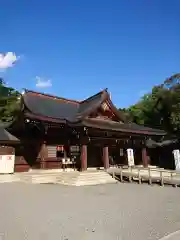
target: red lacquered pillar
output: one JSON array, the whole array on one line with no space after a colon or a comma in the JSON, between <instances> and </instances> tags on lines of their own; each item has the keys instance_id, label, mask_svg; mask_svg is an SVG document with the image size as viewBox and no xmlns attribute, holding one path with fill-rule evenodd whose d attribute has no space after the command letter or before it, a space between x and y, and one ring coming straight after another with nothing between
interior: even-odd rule
<instances>
[{"instance_id":1,"label":"red lacquered pillar","mask_svg":"<svg viewBox=\"0 0 180 240\"><path fill-rule=\"evenodd\" d=\"M81 148L81 170L83 171L87 170L87 145L82 145Z\"/></svg>"},{"instance_id":2,"label":"red lacquered pillar","mask_svg":"<svg viewBox=\"0 0 180 240\"><path fill-rule=\"evenodd\" d=\"M104 169L108 169L109 167L109 153L108 146L104 146L106 147L103 147L103 157Z\"/></svg>"}]
</instances>

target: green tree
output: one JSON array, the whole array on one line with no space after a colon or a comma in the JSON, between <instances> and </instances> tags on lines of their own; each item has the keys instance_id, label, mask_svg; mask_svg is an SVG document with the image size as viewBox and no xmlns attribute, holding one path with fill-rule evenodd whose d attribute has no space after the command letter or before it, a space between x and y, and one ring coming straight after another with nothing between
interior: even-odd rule
<instances>
[{"instance_id":1,"label":"green tree","mask_svg":"<svg viewBox=\"0 0 180 240\"><path fill-rule=\"evenodd\" d=\"M19 99L20 93L14 89L10 87L7 87L5 83L1 77L0 80L0 121L5 122L10 121L18 114L20 106Z\"/></svg>"},{"instance_id":2,"label":"green tree","mask_svg":"<svg viewBox=\"0 0 180 240\"><path fill-rule=\"evenodd\" d=\"M180 77L179 73L168 78L160 85L153 87L151 93L145 94L135 105L131 106L127 109L122 110L126 113L127 118L136 123L151 127L163 129L171 133L176 133L176 134L180 133Z\"/></svg>"},{"instance_id":3,"label":"green tree","mask_svg":"<svg viewBox=\"0 0 180 240\"><path fill-rule=\"evenodd\" d=\"M159 100L160 104L163 106L161 110L164 117L165 118L166 117L165 121L167 125L171 131L177 134L179 134L180 130L180 80L180 73L176 73L178 74L175 74L165 80L162 86L166 90L166 94L163 95Z\"/></svg>"}]
</instances>

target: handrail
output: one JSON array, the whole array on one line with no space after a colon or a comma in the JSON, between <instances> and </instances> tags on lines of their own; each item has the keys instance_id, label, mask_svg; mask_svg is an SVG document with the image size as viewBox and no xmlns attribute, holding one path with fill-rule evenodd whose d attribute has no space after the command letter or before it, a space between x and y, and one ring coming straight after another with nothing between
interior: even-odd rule
<instances>
[{"instance_id":1,"label":"handrail","mask_svg":"<svg viewBox=\"0 0 180 240\"><path fill-rule=\"evenodd\" d=\"M137 165L133 166L130 167L126 165L122 165L118 164L120 165L115 165L115 168L128 169L132 168L130 169L134 170L132 169L136 170L135 169L145 170L149 170L150 168L150 171L160 172L173 173L177 173L175 174L180 175L180 171L167 169L157 168L159 167L155 168L151 167L147 167L135 166Z\"/></svg>"},{"instance_id":2,"label":"handrail","mask_svg":"<svg viewBox=\"0 0 180 240\"><path fill-rule=\"evenodd\" d=\"M146 168L138 166L134 166L130 167L126 166L121 166L119 165L118 167L110 169L110 173L114 176L112 177L116 177L116 175L120 175L120 181L123 182L123 177L125 177L129 179L129 182L132 182L133 179L137 179L140 185L143 179L144 180L148 181L151 186L152 182L160 182L161 186L164 186L165 182L167 184L175 185L173 186L177 187L177 185L180 185L180 172L179 172L175 170L171 170L155 168L148 167ZM153 172L160 173L157 175L153 175ZM142 171L146 170L145 171L145 172ZM111 171L112 169L112 173ZM145 173L146 171L146 175Z\"/></svg>"}]
</instances>

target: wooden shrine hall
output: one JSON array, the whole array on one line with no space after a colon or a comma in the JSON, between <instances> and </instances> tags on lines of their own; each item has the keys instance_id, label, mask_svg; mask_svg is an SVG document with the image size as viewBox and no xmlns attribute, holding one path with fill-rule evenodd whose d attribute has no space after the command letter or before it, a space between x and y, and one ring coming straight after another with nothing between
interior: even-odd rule
<instances>
[{"instance_id":1,"label":"wooden shrine hall","mask_svg":"<svg viewBox=\"0 0 180 240\"><path fill-rule=\"evenodd\" d=\"M145 143L147 139L160 140L166 134L164 131L145 127L133 123L127 122L123 114L113 104L107 89L102 91L82 101L77 101L49 95L32 91L25 90L21 97L21 109L18 116L7 130L20 139L21 143L16 148L15 171L27 171L33 168L46 169L61 168L65 166L73 167L82 171L92 167L97 168L104 167L106 170L110 165L117 164L127 164L127 148L132 148L134 151L135 164L143 163L146 167L150 161L147 155L146 147Z\"/></svg>"}]
</instances>

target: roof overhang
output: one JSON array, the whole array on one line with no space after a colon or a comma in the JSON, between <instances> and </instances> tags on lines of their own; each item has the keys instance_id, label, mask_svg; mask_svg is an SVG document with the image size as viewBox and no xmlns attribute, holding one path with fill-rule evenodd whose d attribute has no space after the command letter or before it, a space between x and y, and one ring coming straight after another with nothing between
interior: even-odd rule
<instances>
[{"instance_id":1,"label":"roof overhang","mask_svg":"<svg viewBox=\"0 0 180 240\"><path fill-rule=\"evenodd\" d=\"M154 129L142 126L136 124L132 124L126 123L128 124L116 122L108 120L105 120L93 118L86 118L77 124L77 125L82 126L98 129L112 131L125 133L134 134L144 135L153 136L159 136L161 137L166 135L167 134L166 132L162 130Z\"/></svg>"},{"instance_id":2,"label":"roof overhang","mask_svg":"<svg viewBox=\"0 0 180 240\"><path fill-rule=\"evenodd\" d=\"M9 132L3 127L0 127L0 144L16 144L20 143L20 140Z\"/></svg>"},{"instance_id":3,"label":"roof overhang","mask_svg":"<svg viewBox=\"0 0 180 240\"><path fill-rule=\"evenodd\" d=\"M42 121L56 123L65 124L68 122L64 119L59 119L46 116L39 115L28 112L25 112L24 115L26 118L30 118L30 119Z\"/></svg>"}]
</instances>

